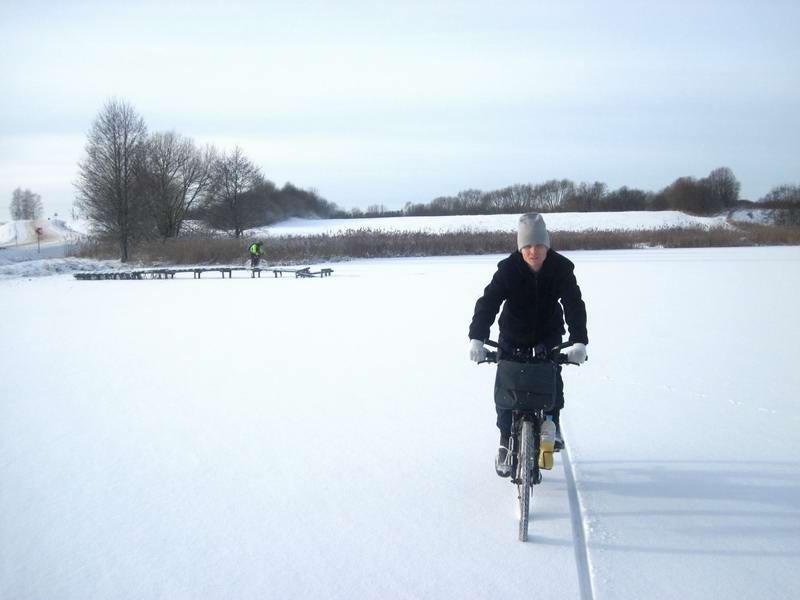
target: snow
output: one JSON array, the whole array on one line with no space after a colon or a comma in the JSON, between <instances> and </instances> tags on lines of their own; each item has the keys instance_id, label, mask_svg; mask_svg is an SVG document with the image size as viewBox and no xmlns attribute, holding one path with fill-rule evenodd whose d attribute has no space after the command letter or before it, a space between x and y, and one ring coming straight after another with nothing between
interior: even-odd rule
<instances>
[{"instance_id":1,"label":"snow","mask_svg":"<svg viewBox=\"0 0 800 600\"><path fill-rule=\"evenodd\" d=\"M570 411L568 436L575 456L578 487L586 506L592 559L600 598L688 597L707 598L796 598L800 589L798 566L800 465L797 461L800 384L798 369L796 299L800 286L800 248L761 248L744 250L657 251L582 254L579 258L581 281L589 302L591 366L570 376L571 396L595 405L590 409Z\"/></svg>"},{"instance_id":2,"label":"snow","mask_svg":"<svg viewBox=\"0 0 800 600\"><path fill-rule=\"evenodd\" d=\"M325 233L334 234L352 230L364 229L405 232L515 231L519 214L504 215L451 216L439 217L401 217L366 219L304 219L294 218L271 226L248 230L244 235L249 238L270 235L312 235ZM35 221L28 220L0 223L0 251L0 265L46 257L66 256L68 245L76 243L92 229L86 220L67 221L56 219ZM554 213L545 215L548 228L553 231L626 230L656 229L667 227L705 227L727 226L725 216L697 217L674 211L639 211L612 213ZM203 233L215 233L196 221L186 221L185 230ZM36 227L42 227L43 233L37 245ZM746 215L738 215L738 221L751 219ZM42 247L36 252L32 249Z\"/></svg>"},{"instance_id":3,"label":"snow","mask_svg":"<svg viewBox=\"0 0 800 600\"><path fill-rule=\"evenodd\" d=\"M86 232L86 223L77 221L69 223L58 219L48 219L46 220L28 220L10 221L0 225L0 247L4 246L36 244L37 240L36 228L41 227L42 235L39 241L42 245L53 244L73 243L81 235Z\"/></svg>"},{"instance_id":4,"label":"snow","mask_svg":"<svg viewBox=\"0 0 800 600\"><path fill-rule=\"evenodd\" d=\"M310 235L326 233L335 234L350 230L365 229L406 232L411 231L450 232L467 230L472 231L516 231L519 214L500 215L476 215L429 217L401 217L346 219L306 219L294 218L271 226L248 231L247 235L252 238L261 235ZM625 230L657 229L668 227L689 227L698 226L706 228L726 225L725 216L707 217L698 217L675 211L633 211L629 212L583 213L551 213L543 215L550 231Z\"/></svg>"},{"instance_id":5,"label":"snow","mask_svg":"<svg viewBox=\"0 0 800 600\"><path fill-rule=\"evenodd\" d=\"M4 598L507 598L588 598L579 589L581 527L585 530L593 598L796 598L799 593L800 420L796 304L800 283L800 247L570 252L588 306L589 363L567 370L564 428L578 490L567 481L564 452L535 492L529 544L517 542L514 487L495 476L492 462L497 440L492 402L493 367L467 361L467 329L473 306L502 256L365 260L336 264L334 276L325 279L251 278L151 281L76 281L68 275L0 280L5 318L1 321L0 476L0 589Z\"/></svg>"},{"instance_id":6,"label":"snow","mask_svg":"<svg viewBox=\"0 0 800 600\"><path fill-rule=\"evenodd\" d=\"M120 261L101 261L90 259L66 258L35 260L29 260L21 262L4 262L0 255L0 279L10 279L24 277L38 277L69 273L84 272L93 272L115 270L122 268Z\"/></svg>"},{"instance_id":7,"label":"snow","mask_svg":"<svg viewBox=\"0 0 800 600\"><path fill-rule=\"evenodd\" d=\"M754 223L768 225L774 223L774 214L781 211L772 209L740 209L730 212L729 219L734 222Z\"/></svg>"}]
</instances>

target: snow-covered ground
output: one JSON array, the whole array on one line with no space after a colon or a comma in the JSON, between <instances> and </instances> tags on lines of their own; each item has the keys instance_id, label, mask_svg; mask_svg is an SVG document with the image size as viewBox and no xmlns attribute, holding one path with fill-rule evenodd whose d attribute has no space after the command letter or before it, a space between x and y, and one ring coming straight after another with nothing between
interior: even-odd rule
<instances>
[{"instance_id":1,"label":"snow-covered ground","mask_svg":"<svg viewBox=\"0 0 800 600\"><path fill-rule=\"evenodd\" d=\"M67 275L0 280L4 314L0 328L0 597L17 599L168 598L658 598L793 599L800 595L800 404L797 299L800 288L800 248L769 248L571 252L589 311L590 362L565 372L567 400L564 422L579 503L573 505L564 452L535 493L530 543L517 542L513 486L495 476L492 463L497 441L492 401L493 369L467 360L467 328L475 302L501 256L355 261L336 265L329 279L178 279L166 281L76 281ZM579 588L580 574L591 574L591 591Z\"/></svg>"},{"instance_id":2,"label":"snow-covered ground","mask_svg":"<svg viewBox=\"0 0 800 600\"><path fill-rule=\"evenodd\" d=\"M502 215L478 215L427 217L400 217L348 219L304 219L294 218L271 226L248 231L248 235L254 237L261 235L309 235L326 233L335 234L349 230L366 229L385 231L415 231L444 232L468 230L475 231L516 231L519 214ZM726 225L725 216L709 217L698 217L675 211L634 211L628 212L574 213L552 213L543 215L550 231L621 230L634 230L699 226L707 228Z\"/></svg>"},{"instance_id":3,"label":"snow-covered ground","mask_svg":"<svg viewBox=\"0 0 800 600\"><path fill-rule=\"evenodd\" d=\"M752 208L750 209L741 209L733 211L729 214L729 220L734 222L753 223L767 225L774 224L777 218L788 211L784 209L758 209Z\"/></svg>"},{"instance_id":4,"label":"snow-covered ground","mask_svg":"<svg viewBox=\"0 0 800 600\"><path fill-rule=\"evenodd\" d=\"M0 224L0 277L3 277L9 266L26 261L40 262L44 259L64 259L68 254L71 247L81 241L89 229L88 221L66 221L54 219L12 221ZM42 228L41 238L37 240L36 228ZM45 268L49 269L51 265Z\"/></svg>"},{"instance_id":5,"label":"snow-covered ground","mask_svg":"<svg viewBox=\"0 0 800 600\"><path fill-rule=\"evenodd\" d=\"M71 258L63 258L28 260L17 262L4 262L0 254L0 279L4 279L40 277L61 274L72 274L77 272L100 271L106 271L128 268L119 261L102 261L89 259Z\"/></svg>"},{"instance_id":6,"label":"snow-covered ground","mask_svg":"<svg viewBox=\"0 0 800 600\"><path fill-rule=\"evenodd\" d=\"M517 225L519 214L502 215L474 215L431 217L402 217L347 219L307 219L293 218L268 227L256 228L246 232L247 237L257 237L261 235L311 235L324 233L335 234L350 230L364 229L405 232L422 231L432 232L475 231L514 231ZM636 230L672 227L706 227L727 226L727 220L764 223L770 222L771 210L735 210L730 216L698 217L675 211L647 211L584 213L553 213L544 215L549 229L553 231L619 230ZM50 219L38 221L12 221L0 224L0 248L37 244L36 227L42 227L43 233L40 244L73 243L90 231L90 225L86 220L70 221ZM204 226L200 222L186 221L186 228L203 230Z\"/></svg>"},{"instance_id":7,"label":"snow-covered ground","mask_svg":"<svg viewBox=\"0 0 800 600\"><path fill-rule=\"evenodd\" d=\"M85 231L85 222L74 222L68 223L62 220L54 219L44 219L40 220L27 220L11 221L0 224L0 247L37 244L36 228L41 228L42 234L38 242L43 245L50 244L74 243Z\"/></svg>"},{"instance_id":8,"label":"snow-covered ground","mask_svg":"<svg viewBox=\"0 0 800 600\"><path fill-rule=\"evenodd\" d=\"M74 222L68 223L57 219L11 221L0 225L0 278L10 265L27 261L42 262L42 259L63 259L67 254L70 246L79 242L83 234L81 228L84 222ZM41 237L37 240L37 228L41 228Z\"/></svg>"}]
</instances>

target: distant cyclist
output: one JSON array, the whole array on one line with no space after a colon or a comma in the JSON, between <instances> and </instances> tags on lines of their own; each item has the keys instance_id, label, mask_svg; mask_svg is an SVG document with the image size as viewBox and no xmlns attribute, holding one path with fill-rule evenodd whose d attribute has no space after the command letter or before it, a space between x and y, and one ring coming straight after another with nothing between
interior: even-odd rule
<instances>
[{"instance_id":1,"label":"distant cyclist","mask_svg":"<svg viewBox=\"0 0 800 600\"><path fill-rule=\"evenodd\" d=\"M492 279L477 302L469 331L471 360L478 362L486 357L484 343L489 337L490 329L502 304L503 309L498 322L500 333L498 341L500 356L544 356L548 350L560 344L565 331L564 318L569 327L569 340L575 344L566 351L571 362L581 363L585 362L588 342L585 305L574 274L574 264L550 247L549 235L543 217L537 213L522 214L519 220L517 240L518 250L500 262ZM498 475L506 477L510 475L510 465L506 464L512 420L511 410L496 408L500 442L495 464ZM563 382L559 366L557 384L558 390L556 406L549 413L556 425L556 448L563 446L559 422L560 410L564 407Z\"/></svg>"},{"instance_id":2,"label":"distant cyclist","mask_svg":"<svg viewBox=\"0 0 800 600\"><path fill-rule=\"evenodd\" d=\"M260 241L252 243L249 247L249 251L251 264L251 268L256 268L259 264L262 257L264 253L262 247L264 242Z\"/></svg>"}]
</instances>

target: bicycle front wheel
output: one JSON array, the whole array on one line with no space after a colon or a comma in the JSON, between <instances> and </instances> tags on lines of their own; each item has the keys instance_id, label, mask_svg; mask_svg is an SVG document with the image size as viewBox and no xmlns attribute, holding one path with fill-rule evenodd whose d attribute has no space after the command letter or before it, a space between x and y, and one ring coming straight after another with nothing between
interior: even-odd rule
<instances>
[{"instance_id":1,"label":"bicycle front wheel","mask_svg":"<svg viewBox=\"0 0 800 600\"><path fill-rule=\"evenodd\" d=\"M518 484L518 493L520 509L519 528L519 541L527 541L528 531L529 512L532 484L533 486L532 475L533 460L536 460L535 453L533 423L528 420L523 420L520 434L520 451L518 465L519 472L517 478Z\"/></svg>"}]
</instances>

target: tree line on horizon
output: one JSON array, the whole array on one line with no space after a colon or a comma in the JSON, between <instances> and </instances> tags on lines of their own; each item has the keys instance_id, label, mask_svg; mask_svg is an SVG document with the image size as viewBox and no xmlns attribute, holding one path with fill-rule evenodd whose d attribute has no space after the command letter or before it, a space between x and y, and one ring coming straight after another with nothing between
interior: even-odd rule
<instances>
[{"instance_id":1,"label":"tree line on horizon","mask_svg":"<svg viewBox=\"0 0 800 600\"><path fill-rule=\"evenodd\" d=\"M259 167L249 160L238 146L230 152L220 152L213 146L198 147L191 138L174 131L149 133L144 120L128 102L111 98L103 107L93 122L87 137L85 157L79 162L75 205L81 215L89 220L96 235L118 241L121 261L127 262L131 242L158 239L165 240L178 237L189 220L197 220L214 230L223 230L238 238L248 229L270 224L294 216L329 216L337 210L336 206L322 198L312 189L302 189L290 183L280 187L265 177Z\"/></svg>"},{"instance_id":2,"label":"tree line on horizon","mask_svg":"<svg viewBox=\"0 0 800 600\"><path fill-rule=\"evenodd\" d=\"M576 183L568 179L552 179L539 184L518 184L487 192L468 190L460 192L455 196L437 198L424 205L406 205L403 212L415 215L430 214L434 211L463 210L470 214L492 214L522 212L595 212L660 210L677 210L692 214L715 214L736 204L739 199L740 184L730 168L722 167L712 171L708 176L699 180L691 177L682 177L660 192L654 193L625 186L610 192L605 182Z\"/></svg>"},{"instance_id":3,"label":"tree line on horizon","mask_svg":"<svg viewBox=\"0 0 800 600\"><path fill-rule=\"evenodd\" d=\"M737 207L748 207L798 210L800 206L800 185L781 185L774 188L757 202L740 199L740 182L729 167L720 167L712 171L705 178L681 177L657 193L624 186L610 192L604 182L576 183L568 179L553 179L537 184L517 184L490 191L471 189L462 191L453 196L443 196L426 203L408 203L400 210L388 210L382 205L372 205L365 210L355 209L339 217L439 216L520 213L527 212L595 212L675 210L696 215L712 215Z\"/></svg>"}]
</instances>

